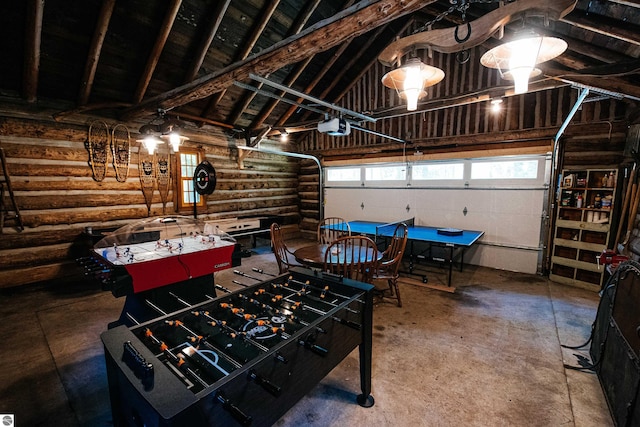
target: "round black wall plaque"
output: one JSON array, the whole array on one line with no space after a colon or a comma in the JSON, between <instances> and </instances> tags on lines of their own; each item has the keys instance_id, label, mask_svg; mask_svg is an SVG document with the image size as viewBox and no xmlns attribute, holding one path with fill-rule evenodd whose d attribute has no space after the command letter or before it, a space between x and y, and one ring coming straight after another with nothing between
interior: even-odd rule
<instances>
[{"instance_id":1,"label":"round black wall plaque","mask_svg":"<svg viewBox=\"0 0 640 427\"><path fill-rule=\"evenodd\" d=\"M208 195L213 193L215 189L217 181L215 169L209 162L205 160L198 165L195 170L193 180L194 178L194 186L197 193L201 195Z\"/></svg>"}]
</instances>

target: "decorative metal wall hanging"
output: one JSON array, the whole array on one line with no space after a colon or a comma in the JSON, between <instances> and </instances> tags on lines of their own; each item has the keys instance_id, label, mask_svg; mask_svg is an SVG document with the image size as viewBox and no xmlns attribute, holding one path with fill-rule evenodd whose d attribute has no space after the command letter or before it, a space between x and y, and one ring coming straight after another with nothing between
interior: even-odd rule
<instances>
[{"instance_id":1,"label":"decorative metal wall hanging","mask_svg":"<svg viewBox=\"0 0 640 427\"><path fill-rule=\"evenodd\" d=\"M91 123L89 127L87 142L87 148L90 156L89 161L92 171L94 180L100 182L105 178L107 170L109 151L110 136L108 126L105 122L97 120Z\"/></svg>"},{"instance_id":2,"label":"decorative metal wall hanging","mask_svg":"<svg viewBox=\"0 0 640 427\"><path fill-rule=\"evenodd\" d=\"M130 152L130 133L128 128L122 124L118 124L113 127L111 135L111 147L113 158L113 164L116 175L116 180L120 182L125 182L128 176L129 170L131 153Z\"/></svg>"}]
</instances>

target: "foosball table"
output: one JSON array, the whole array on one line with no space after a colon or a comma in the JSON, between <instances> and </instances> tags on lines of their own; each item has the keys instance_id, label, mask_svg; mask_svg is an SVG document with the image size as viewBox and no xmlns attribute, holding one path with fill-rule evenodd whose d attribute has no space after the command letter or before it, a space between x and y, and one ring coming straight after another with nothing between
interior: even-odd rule
<instances>
[{"instance_id":1,"label":"foosball table","mask_svg":"<svg viewBox=\"0 0 640 427\"><path fill-rule=\"evenodd\" d=\"M287 274L232 292L225 289L225 294L193 306L183 300L184 308L148 322L130 327L122 325L102 333L114 424L138 426L209 425L231 426L236 425L269 426L279 419L352 351L359 346L361 394L356 399L361 406L373 406L371 391L372 285L304 268L294 268Z\"/></svg>"}]
</instances>

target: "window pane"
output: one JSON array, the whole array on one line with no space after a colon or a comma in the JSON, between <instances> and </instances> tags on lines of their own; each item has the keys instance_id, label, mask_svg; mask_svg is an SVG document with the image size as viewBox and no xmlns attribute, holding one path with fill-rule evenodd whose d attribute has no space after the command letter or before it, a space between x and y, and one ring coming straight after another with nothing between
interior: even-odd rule
<instances>
[{"instance_id":1,"label":"window pane","mask_svg":"<svg viewBox=\"0 0 640 427\"><path fill-rule=\"evenodd\" d=\"M360 168L333 168L327 169L327 181L360 181L361 177Z\"/></svg>"},{"instance_id":2,"label":"window pane","mask_svg":"<svg viewBox=\"0 0 640 427\"><path fill-rule=\"evenodd\" d=\"M378 181L401 180L406 180L406 166L386 166L384 167L367 167L365 170L365 180L370 181Z\"/></svg>"},{"instance_id":3,"label":"window pane","mask_svg":"<svg viewBox=\"0 0 640 427\"><path fill-rule=\"evenodd\" d=\"M193 176L198 163L199 157L197 153L189 152L180 152L180 167L179 171L180 175L180 195L182 207L193 205L194 198ZM200 194L195 194L195 203L199 203L201 199Z\"/></svg>"},{"instance_id":4,"label":"window pane","mask_svg":"<svg viewBox=\"0 0 640 427\"><path fill-rule=\"evenodd\" d=\"M183 180L182 183L183 203L193 203L193 194L192 190L189 185L189 181Z\"/></svg>"},{"instance_id":5,"label":"window pane","mask_svg":"<svg viewBox=\"0 0 640 427\"><path fill-rule=\"evenodd\" d=\"M182 184L183 204L192 204L194 196L193 181L191 180L182 180ZM200 202L200 195L196 193L196 203Z\"/></svg>"},{"instance_id":6,"label":"window pane","mask_svg":"<svg viewBox=\"0 0 640 427\"><path fill-rule=\"evenodd\" d=\"M478 162L472 163L471 175L471 179L536 179L538 170L538 160L515 160L512 161Z\"/></svg>"},{"instance_id":7,"label":"window pane","mask_svg":"<svg viewBox=\"0 0 640 427\"><path fill-rule=\"evenodd\" d=\"M462 180L464 175L464 163L433 163L435 164L415 165L412 168L412 180Z\"/></svg>"}]
</instances>

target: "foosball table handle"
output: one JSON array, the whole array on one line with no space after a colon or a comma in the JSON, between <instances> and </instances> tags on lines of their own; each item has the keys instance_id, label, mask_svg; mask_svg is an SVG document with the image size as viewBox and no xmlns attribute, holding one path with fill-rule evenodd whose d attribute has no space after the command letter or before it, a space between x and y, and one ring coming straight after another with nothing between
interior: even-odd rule
<instances>
[{"instance_id":1,"label":"foosball table handle","mask_svg":"<svg viewBox=\"0 0 640 427\"><path fill-rule=\"evenodd\" d=\"M298 344L311 351L316 354L324 357L328 354L328 350L318 345L314 344L309 340L306 341L301 339L298 342Z\"/></svg>"},{"instance_id":2,"label":"foosball table handle","mask_svg":"<svg viewBox=\"0 0 640 427\"><path fill-rule=\"evenodd\" d=\"M237 406L232 403L219 391L216 392L216 397L222 404L224 409L228 411L241 425L245 426L249 426L252 421L252 417L246 414L240 410Z\"/></svg>"},{"instance_id":3,"label":"foosball table handle","mask_svg":"<svg viewBox=\"0 0 640 427\"><path fill-rule=\"evenodd\" d=\"M276 385L270 381L258 375L256 371L252 369L249 372L248 376L250 380L252 380L263 388L268 392L274 396L279 396L281 392L281 387Z\"/></svg>"}]
</instances>

